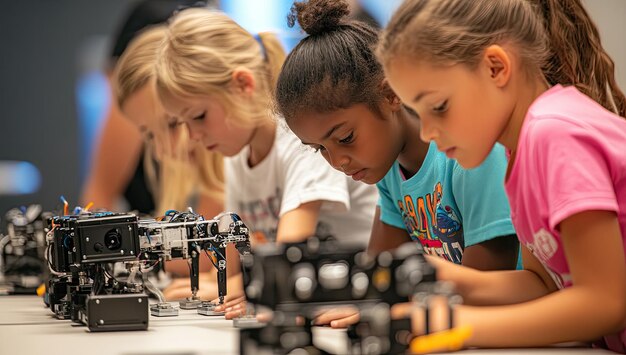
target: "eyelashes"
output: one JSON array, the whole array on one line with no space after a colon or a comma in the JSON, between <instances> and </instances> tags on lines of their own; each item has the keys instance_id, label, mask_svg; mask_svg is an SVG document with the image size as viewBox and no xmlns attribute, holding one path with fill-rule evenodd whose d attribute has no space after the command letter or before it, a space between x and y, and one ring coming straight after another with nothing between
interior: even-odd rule
<instances>
[{"instance_id":1,"label":"eyelashes","mask_svg":"<svg viewBox=\"0 0 626 355\"><path fill-rule=\"evenodd\" d=\"M341 144L346 145L352 143L354 139L354 131L351 131L349 135L344 138L337 141ZM310 146L314 151L315 153L322 152L326 151L326 147L320 145L318 146Z\"/></svg>"},{"instance_id":2,"label":"eyelashes","mask_svg":"<svg viewBox=\"0 0 626 355\"><path fill-rule=\"evenodd\" d=\"M448 101L446 100L439 105L433 108L433 111L436 113L440 114L446 112L448 109Z\"/></svg>"},{"instance_id":3,"label":"eyelashes","mask_svg":"<svg viewBox=\"0 0 626 355\"><path fill-rule=\"evenodd\" d=\"M338 141L342 144L348 144L352 142L353 140L354 132L351 132L348 136Z\"/></svg>"},{"instance_id":4,"label":"eyelashes","mask_svg":"<svg viewBox=\"0 0 626 355\"><path fill-rule=\"evenodd\" d=\"M199 115L191 119L194 121L200 121L204 120L206 115L206 111L203 112Z\"/></svg>"}]
</instances>

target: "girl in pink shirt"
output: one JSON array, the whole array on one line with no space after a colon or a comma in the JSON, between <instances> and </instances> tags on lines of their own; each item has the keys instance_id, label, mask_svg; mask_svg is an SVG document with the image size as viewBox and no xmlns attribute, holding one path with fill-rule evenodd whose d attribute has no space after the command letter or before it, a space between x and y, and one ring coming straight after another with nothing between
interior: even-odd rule
<instances>
[{"instance_id":1,"label":"girl in pink shirt","mask_svg":"<svg viewBox=\"0 0 626 355\"><path fill-rule=\"evenodd\" d=\"M481 272L433 259L440 278L455 281L467 304L450 310L456 325L470 325L474 330L465 345L484 347L515 347L540 346L569 341L594 341L614 351L626 353L626 123L624 119L626 100L614 81L614 64L601 46L598 31L579 0L406 0L393 17L379 42L378 53L392 88L421 118L421 139L436 142L438 148L466 168L479 166L497 141L509 149L510 157L505 185L511 205L512 218L522 245L525 270ZM449 311L442 305L432 304L427 318L423 310L414 312L414 331L421 335L429 318L430 330L444 330Z\"/></svg>"}]
</instances>

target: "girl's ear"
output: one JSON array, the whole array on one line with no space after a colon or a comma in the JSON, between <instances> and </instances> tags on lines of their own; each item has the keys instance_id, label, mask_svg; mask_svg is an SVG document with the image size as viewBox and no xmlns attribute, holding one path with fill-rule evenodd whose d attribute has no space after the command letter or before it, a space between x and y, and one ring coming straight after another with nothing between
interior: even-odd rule
<instances>
[{"instance_id":1,"label":"girl's ear","mask_svg":"<svg viewBox=\"0 0 626 355\"><path fill-rule=\"evenodd\" d=\"M247 68L239 67L234 70L232 74L232 85L236 94L240 94L246 96L251 96L255 89L256 83L253 72Z\"/></svg>"},{"instance_id":2,"label":"girl's ear","mask_svg":"<svg viewBox=\"0 0 626 355\"><path fill-rule=\"evenodd\" d=\"M394 112L400 110L402 104L400 99L389 85L386 79L383 79L380 85L380 88L386 103L390 105L391 110Z\"/></svg>"},{"instance_id":3,"label":"girl's ear","mask_svg":"<svg viewBox=\"0 0 626 355\"><path fill-rule=\"evenodd\" d=\"M510 55L499 45L492 45L485 49L483 57L482 64L490 78L491 81L499 88L506 86L510 80L512 68L512 63Z\"/></svg>"}]
</instances>

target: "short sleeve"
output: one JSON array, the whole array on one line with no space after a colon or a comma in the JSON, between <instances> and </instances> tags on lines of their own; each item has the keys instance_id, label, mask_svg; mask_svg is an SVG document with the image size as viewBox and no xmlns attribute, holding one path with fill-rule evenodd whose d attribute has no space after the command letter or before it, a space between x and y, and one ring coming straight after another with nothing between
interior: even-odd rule
<instances>
[{"instance_id":1,"label":"short sleeve","mask_svg":"<svg viewBox=\"0 0 626 355\"><path fill-rule=\"evenodd\" d=\"M389 171L386 176L376 184L379 194L378 206L380 207L380 220L386 224L402 229L406 229L402 216L397 206L387 185L393 177ZM395 164L392 167L393 170L396 166Z\"/></svg>"},{"instance_id":2,"label":"short sleeve","mask_svg":"<svg viewBox=\"0 0 626 355\"><path fill-rule=\"evenodd\" d=\"M550 228L556 230L558 225L567 218L582 211L599 210L618 211L618 204L612 181L609 165L609 155L604 142L591 132L592 128L582 124L578 124L559 118L549 118L535 121L529 127L528 136L533 142L532 149L538 175L537 182L543 184L549 211L549 220Z\"/></svg>"},{"instance_id":3,"label":"short sleeve","mask_svg":"<svg viewBox=\"0 0 626 355\"><path fill-rule=\"evenodd\" d=\"M515 234L515 230L512 223L509 204L504 187L504 178L506 171L507 162L504 148L498 143L492 150L486 160L478 167L469 170L463 169L460 165L455 164L453 175L453 191L456 203L462 217L465 245L467 247L487 241L496 237Z\"/></svg>"},{"instance_id":4,"label":"short sleeve","mask_svg":"<svg viewBox=\"0 0 626 355\"><path fill-rule=\"evenodd\" d=\"M281 216L305 203L315 201L324 201L322 209L328 211L346 211L350 209L350 197L349 190L345 175L331 167L323 157L295 141L290 143L281 154L281 161L277 166L280 176L284 177L283 186L283 196L279 215Z\"/></svg>"}]
</instances>

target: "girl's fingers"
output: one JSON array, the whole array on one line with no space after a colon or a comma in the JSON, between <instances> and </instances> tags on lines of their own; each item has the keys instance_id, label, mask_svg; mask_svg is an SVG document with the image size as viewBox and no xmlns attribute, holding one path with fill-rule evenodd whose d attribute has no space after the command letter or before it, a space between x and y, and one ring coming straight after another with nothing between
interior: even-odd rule
<instances>
[{"instance_id":1,"label":"girl's fingers","mask_svg":"<svg viewBox=\"0 0 626 355\"><path fill-rule=\"evenodd\" d=\"M331 324L332 321L343 319L349 317L353 317L354 315L358 315L358 311L356 308L348 307L343 307L345 308L340 308L326 311L320 314L315 318L314 323L316 325L326 325Z\"/></svg>"},{"instance_id":2,"label":"girl's fingers","mask_svg":"<svg viewBox=\"0 0 626 355\"><path fill-rule=\"evenodd\" d=\"M345 328L358 322L360 318L360 314L356 313L347 317L331 321L329 325L333 328Z\"/></svg>"},{"instance_id":3,"label":"girl's fingers","mask_svg":"<svg viewBox=\"0 0 626 355\"><path fill-rule=\"evenodd\" d=\"M245 304L245 300L246 300L244 296L241 296L230 301L226 302L222 305L216 306L215 311L219 312L228 311L228 308L230 308L243 303ZM215 303L219 302L219 298L212 301Z\"/></svg>"}]
</instances>

